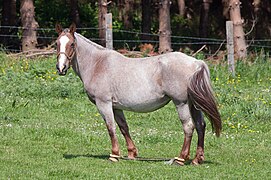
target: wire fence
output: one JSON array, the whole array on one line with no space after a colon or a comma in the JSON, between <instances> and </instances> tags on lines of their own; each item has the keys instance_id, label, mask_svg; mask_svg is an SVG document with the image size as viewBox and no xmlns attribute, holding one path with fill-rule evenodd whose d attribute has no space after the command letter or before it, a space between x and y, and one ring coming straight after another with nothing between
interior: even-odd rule
<instances>
[{"instance_id":1,"label":"wire fence","mask_svg":"<svg viewBox=\"0 0 271 180\"><path fill-rule=\"evenodd\" d=\"M113 27L113 39L114 49L119 49L124 48L129 50L133 50L138 49L140 44L152 44L157 50L159 46L159 33L144 33L137 31L114 29ZM226 50L226 39L209 38L191 37L183 36L179 36L171 35L171 45L174 50L187 49L196 50L205 45L208 47L208 50L203 51L207 56L214 55L219 50ZM20 47L22 35L23 28L18 26L0 26L0 40L1 40L0 44L4 44L3 41L8 41L1 49L5 51L14 52L21 52ZM54 28L36 28L39 47L44 47L55 42L57 35ZM265 49L263 50L270 51L271 49L271 39L247 39L246 41L248 45L248 51L255 51ZM78 32L93 41L98 43L104 39L99 39L99 28L93 27L85 27L83 28L77 28ZM142 39L142 36L147 37L147 39Z\"/></svg>"}]
</instances>

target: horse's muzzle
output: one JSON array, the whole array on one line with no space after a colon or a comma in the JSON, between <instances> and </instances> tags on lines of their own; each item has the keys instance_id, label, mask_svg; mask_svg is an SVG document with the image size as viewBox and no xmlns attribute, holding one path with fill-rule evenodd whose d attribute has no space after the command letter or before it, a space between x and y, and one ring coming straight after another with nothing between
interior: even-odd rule
<instances>
[{"instance_id":1,"label":"horse's muzzle","mask_svg":"<svg viewBox=\"0 0 271 180\"><path fill-rule=\"evenodd\" d=\"M66 71L59 72L58 70L58 74L61 76L65 76L66 75Z\"/></svg>"},{"instance_id":2,"label":"horse's muzzle","mask_svg":"<svg viewBox=\"0 0 271 180\"><path fill-rule=\"evenodd\" d=\"M63 76L66 75L67 71L69 67L65 65L64 66L61 70L58 63L56 64L56 68L57 70L59 75Z\"/></svg>"}]
</instances>

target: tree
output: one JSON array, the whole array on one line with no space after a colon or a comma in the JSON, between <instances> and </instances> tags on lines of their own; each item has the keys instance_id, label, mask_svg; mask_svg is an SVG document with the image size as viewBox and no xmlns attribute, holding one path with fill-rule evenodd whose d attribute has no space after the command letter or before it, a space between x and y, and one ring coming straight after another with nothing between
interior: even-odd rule
<instances>
[{"instance_id":1,"label":"tree","mask_svg":"<svg viewBox=\"0 0 271 180\"><path fill-rule=\"evenodd\" d=\"M255 38L258 39L262 39L271 36L271 20L270 22L271 16L271 4L270 0L250 0L252 1L251 4L253 6L249 6L251 7L250 12L252 11L253 12L252 23L253 21L252 28L254 24L255 26Z\"/></svg>"},{"instance_id":2,"label":"tree","mask_svg":"<svg viewBox=\"0 0 271 180\"><path fill-rule=\"evenodd\" d=\"M149 35L145 35L151 33L151 15L152 11L151 10L151 0L141 0L142 13L142 17L141 30L143 34L141 35L141 39L144 40L149 40L150 38L150 36Z\"/></svg>"},{"instance_id":3,"label":"tree","mask_svg":"<svg viewBox=\"0 0 271 180\"><path fill-rule=\"evenodd\" d=\"M117 3L118 13L118 20L121 21L123 20L123 14L124 0L117 0L116 5Z\"/></svg>"},{"instance_id":4,"label":"tree","mask_svg":"<svg viewBox=\"0 0 271 180\"><path fill-rule=\"evenodd\" d=\"M209 22L209 12L210 6L212 2L212 0L202 0L201 10L200 17L199 35L201 37L206 37L208 36Z\"/></svg>"},{"instance_id":5,"label":"tree","mask_svg":"<svg viewBox=\"0 0 271 180\"><path fill-rule=\"evenodd\" d=\"M76 27L80 27L80 17L78 4L78 0L70 0L70 4L71 12L70 10L71 14L72 22L76 24Z\"/></svg>"},{"instance_id":6,"label":"tree","mask_svg":"<svg viewBox=\"0 0 271 180\"><path fill-rule=\"evenodd\" d=\"M106 25L106 21L105 16L107 13L107 0L99 0L99 6L98 17L99 15L98 19L99 23L98 24L99 28L99 32L100 44L105 47L106 45L106 28L105 30Z\"/></svg>"},{"instance_id":7,"label":"tree","mask_svg":"<svg viewBox=\"0 0 271 180\"><path fill-rule=\"evenodd\" d=\"M159 7L159 53L165 53L170 52L172 51L171 46L171 34L170 15L170 0L160 0Z\"/></svg>"},{"instance_id":8,"label":"tree","mask_svg":"<svg viewBox=\"0 0 271 180\"><path fill-rule=\"evenodd\" d=\"M178 0L179 16L180 15L182 17L186 16L185 15L185 7L186 9L185 4L185 0Z\"/></svg>"},{"instance_id":9,"label":"tree","mask_svg":"<svg viewBox=\"0 0 271 180\"><path fill-rule=\"evenodd\" d=\"M255 17L255 21L259 21L257 22L256 23L256 38L259 38L261 33L262 33L262 26L261 26L262 24L258 22L261 22L262 18L261 13L261 0L253 0L252 6L253 4L253 10Z\"/></svg>"},{"instance_id":10,"label":"tree","mask_svg":"<svg viewBox=\"0 0 271 180\"><path fill-rule=\"evenodd\" d=\"M133 27L133 22L132 24L133 20L132 22L133 18L133 14L132 16L133 8L134 0L124 0L124 10L123 8L124 12L123 17L124 28L127 29L132 29Z\"/></svg>"},{"instance_id":11,"label":"tree","mask_svg":"<svg viewBox=\"0 0 271 180\"><path fill-rule=\"evenodd\" d=\"M12 26L16 26L17 24L16 5L16 0L3 0L2 3L2 17L0 29L1 34L3 35L0 40L5 46L12 46L12 42L14 41L11 41L10 37L5 36L8 35L16 34L17 30L18 29L12 28L10 27Z\"/></svg>"},{"instance_id":12,"label":"tree","mask_svg":"<svg viewBox=\"0 0 271 180\"><path fill-rule=\"evenodd\" d=\"M245 58L247 55L247 51L246 47L245 36L243 28L243 20L241 17L240 6L241 4L239 0L223 0L224 8L224 14L227 15L226 12L229 14L229 17L232 22L233 20L233 27L234 45L234 51L238 58Z\"/></svg>"},{"instance_id":13,"label":"tree","mask_svg":"<svg viewBox=\"0 0 271 180\"><path fill-rule=\"evenodd\" d=\"M243 21L241 17L240 6L241 4L239 0L230 0L229 6L229 10L230 18L233 22L234 38L235 52L239 58L245 58L247 55L246 44L245 40L245 36L243 28Z\"/></svg>"},{"instance_id":14,"label":"tree","mask_svg":"<svg viewBox=\"0 0 271 180\"><path fill-rule=\"evenodd\" d=\"M35 16L34 5L33 0L21 0L20 3L20 12L22 25L23 29L22 38L22 50L24 51L28 51L36 48L37 44L37 33L36 31L38 27L38 24L36 20L35 21Z\"/></svg>"}]
</instances>

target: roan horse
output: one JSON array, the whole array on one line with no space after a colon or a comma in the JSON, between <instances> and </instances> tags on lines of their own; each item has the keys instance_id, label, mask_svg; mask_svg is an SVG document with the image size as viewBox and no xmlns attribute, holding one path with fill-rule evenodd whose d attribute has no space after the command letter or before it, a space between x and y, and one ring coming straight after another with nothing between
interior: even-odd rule
<instances>
[{"instance_id":1,"label":"roan horse","mask_svg":"<svg viewBox=\"0 0 271 180\"><path fill-rule=\"evenodd\" d=\"M138 151L129 133L129 129L124 115L123 110L138 112L150 112L165 106L171 99L175 105L184 130L184 141L180 155L173 159L173 163L180 165L184 165L185 161L189 159L191 141L194 129L196 128L198 139L196 155L192 162L193 165L201 164L204 160L204 148L205 122L203 118L202 110L210 120L213 129L218 137L220 135L222 127L220 116L210 83L209 71L207 65L202 61L178 52L174 52L146 58L129 58L124 56L116 51L107 49L89 40L76 32L76 28L73 23L69 29L62 29L61 25L57 24L56 29L58 35L57 44L57 62L56 67L58 71L59 75L65 75L70 66L71 66L82 81L90 101L94 103L97 107L106 124L112 145L112 151L108 159L114 162L118 161L120 157L120 150L116 134L116 121L126 141L129 159L134 159L138 156Z\"/></svg>"}]
</instances>

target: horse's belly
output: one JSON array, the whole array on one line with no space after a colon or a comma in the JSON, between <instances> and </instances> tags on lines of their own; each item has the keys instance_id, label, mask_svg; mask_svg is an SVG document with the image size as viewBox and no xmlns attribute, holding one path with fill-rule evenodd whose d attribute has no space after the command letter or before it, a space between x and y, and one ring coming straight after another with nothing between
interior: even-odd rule
<instances>
[{"instance_id":1,"label":"horse's belly","mask_svg":"<svg viewBox=\"0 0 271 180\"><path fill-rule=\"evenodd\" d=\"M163 96L165 97L145 100L134 101L128 100L130 101L121 101L113 102L113 105L114 109L118 109L131 111L136 112L151 112L156 110L164 106L171 100L168 96Z\"/></svg>"}]
</instances>

